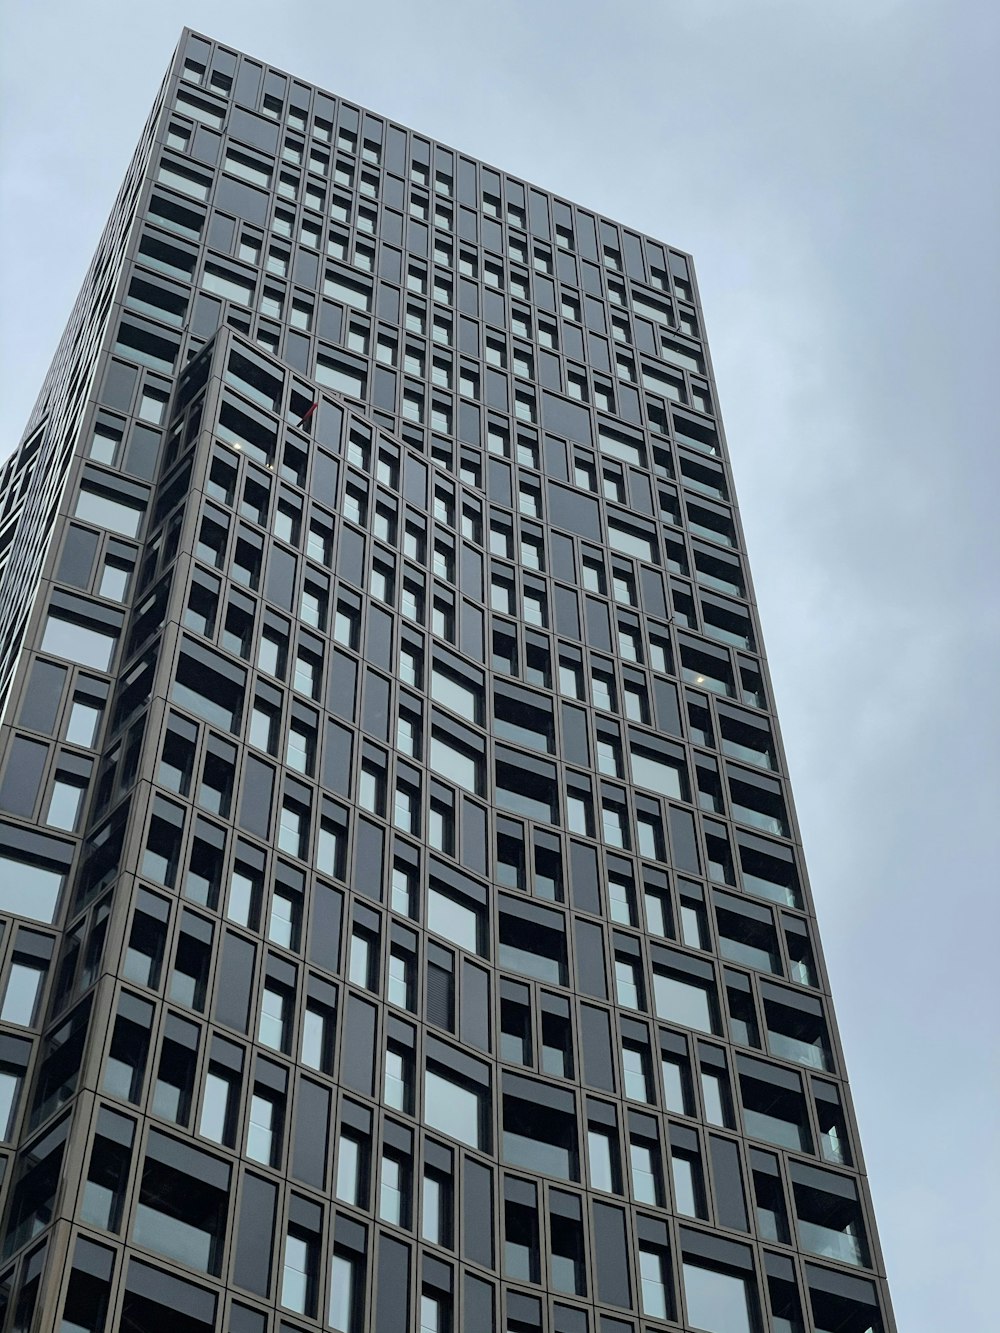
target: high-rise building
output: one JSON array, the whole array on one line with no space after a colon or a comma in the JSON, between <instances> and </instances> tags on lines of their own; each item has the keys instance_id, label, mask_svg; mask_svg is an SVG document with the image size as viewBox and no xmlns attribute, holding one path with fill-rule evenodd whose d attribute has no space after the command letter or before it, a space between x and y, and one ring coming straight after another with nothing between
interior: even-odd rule
<instances>
[{"instance_id":1,"label":"high-rise building","mask_svg":"<svg viewBox=\"0 0 1000 1333\"><path fill-rule=\"evenodd\" d=\"M155 105L21 445L3 469L0 517L0 945L1 1328L126 1333L646 1333L680 1327L717 1333L892 1333L892 1317L777 726L690 257L186 30Z\"/></svg>"}]
</instances>

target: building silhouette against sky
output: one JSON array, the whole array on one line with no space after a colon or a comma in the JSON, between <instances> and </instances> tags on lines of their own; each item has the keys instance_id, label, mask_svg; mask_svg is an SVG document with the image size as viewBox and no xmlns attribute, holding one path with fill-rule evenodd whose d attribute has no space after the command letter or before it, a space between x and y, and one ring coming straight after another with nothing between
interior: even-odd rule
<instances>
[{"instance_id":1,"label":"building silhouette against sky","mask_svg":"<svg viewBox=\"0 0 1000 1333\"><path fill-rule=\"evenodd\" d=\"M689 256L186 31L141 139L20 448L3 467L0 506L0 1098L4 1166L0 1244L1 1329L188 1333L645 1333L680 1327L718 1333L891 1333L893 1323L773 705Z\"/></svg>"}]
</instances>

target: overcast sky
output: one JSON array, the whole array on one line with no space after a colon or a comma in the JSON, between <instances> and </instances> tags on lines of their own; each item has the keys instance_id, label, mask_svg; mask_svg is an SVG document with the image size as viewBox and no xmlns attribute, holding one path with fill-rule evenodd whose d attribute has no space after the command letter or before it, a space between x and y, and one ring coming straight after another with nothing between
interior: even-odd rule
<instances>
[{"instance_id":1,"label":"overcast sky","mask_svg":"<svg viewBox=\"0 0 1000 1333\"><path fill-rule=\"evenodd\" d=\"M17 442L183 22L694 254L792 778L901 1333L969 1333L996 1327L997 1185L997 832L1000 828L997 408L1000 202L997 4L992 0L514 0L368 0L355 4L203 0L195 6L8 0L1 39L3 196L0 458Z\"/></svg>"}]
</instances>

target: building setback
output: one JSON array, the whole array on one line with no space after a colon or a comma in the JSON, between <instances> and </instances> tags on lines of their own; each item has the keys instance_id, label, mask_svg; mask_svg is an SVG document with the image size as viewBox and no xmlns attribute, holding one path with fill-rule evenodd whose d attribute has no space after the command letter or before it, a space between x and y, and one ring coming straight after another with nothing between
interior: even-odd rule
<instances>
[{"instance_id":1,"label":"building setback","mask_svg":"<svg viewBox=\"0 0 1000 1333\"><path fill-rule=\"evenodd\" d=\"M4 1164L0 1242L0 1329L111 1333L493 1333L893 1333L892 1315L775 715L690 257L185 30L21 444L0 473L0 1112Z\"/></svg>"}]
</instances>

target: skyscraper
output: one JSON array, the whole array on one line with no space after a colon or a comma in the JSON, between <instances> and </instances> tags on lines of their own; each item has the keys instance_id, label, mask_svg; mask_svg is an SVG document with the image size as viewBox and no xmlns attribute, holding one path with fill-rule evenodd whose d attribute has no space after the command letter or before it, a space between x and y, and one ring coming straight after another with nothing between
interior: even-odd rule
<instances>
[{"instance_id":1,"label":"skyscraper","mask_svg":"<svg viewBox=\"0 0 1000 1333\"><path fill-rule=\"evenodd\" d=\"M4 466L0 504L0 1119L6 1152L0 1237L0 1328L171 1333L656 1333L892 1333L892 1317L777 728L690 257L185 30L18 452Z\"/></svg>"}]
</instances>

